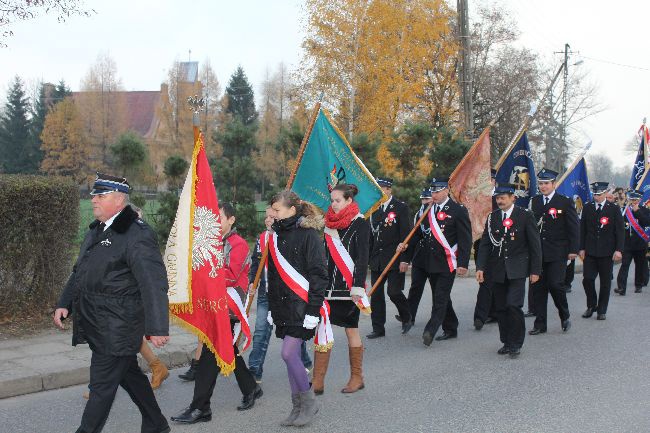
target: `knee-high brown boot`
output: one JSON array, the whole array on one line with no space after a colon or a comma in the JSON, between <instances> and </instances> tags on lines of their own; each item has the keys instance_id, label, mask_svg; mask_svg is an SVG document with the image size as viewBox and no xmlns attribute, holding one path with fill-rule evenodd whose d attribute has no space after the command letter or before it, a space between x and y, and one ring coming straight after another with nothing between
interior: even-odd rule
<instances>
[{"instance_id":1,"label":"knee-high brown boot","mask_svg":"<svg viewBox=\"0 0 650 433\"><path fill-rule=\"evenodd\" d=\"M353 393L364 388L364 384L362 372L363 346L358 347L349 347L349 354L351 375L346 387L341 390L342 393Z\"/></svg>"},{"instance_id":2,"label":"knee-high brown boot","mask_svg":"<svg viewBox=\"0 0 650 433\"><path fill-rule=\"evenodd\" d=\"M324 382L325 376L327 371L331 353L331 349L324 352L314 351L314 356L312 384L315 395L322 395L324 391Z\"/></svg>"}]
</instances>

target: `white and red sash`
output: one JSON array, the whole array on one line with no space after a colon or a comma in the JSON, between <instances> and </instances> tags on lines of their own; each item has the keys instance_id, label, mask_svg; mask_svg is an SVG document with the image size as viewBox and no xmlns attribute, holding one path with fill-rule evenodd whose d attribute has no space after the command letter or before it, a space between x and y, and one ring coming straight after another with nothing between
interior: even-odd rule
<instances>
[{"instance_id":1,"label":"white and red sash","mask_svg":"<svg viewBox=\"0 0 650 433\"><path fill-rule=\"evenodd\" d=\"M457 266L457 245L451 246L444 235L437 221L436 215L434 215L434 210L433 206L429 212L428 217L431 229L432 234L438 242L443 248L445 252L446 258L449 268L452 273L456 270Z\"/></svg>"},{"instance_id":2,"label":"white and red sash","mask_svg":"<svg viewBox=\"0 0 650 433\"><path fill-rule=\"evenodd\" d=\"M282 255L277 247L277 233L273 233L269 238L269 252L282 281L298 296L306 303L308 302L309 283L307 279L296 270ZM325 299L320 309L320 313L321 319L318 325L314 342L316 351L325 352L331 348L334 342L332 329L329 317L330 313L330 305Z\"/></svg>"},{"instance_id":3,"label":"white and red sash","mask_svg":"<svg viewBox=\"0 0 650 433\"><path fill-rule=\"evenodd\" d=\"M354 262L349 253L338 236L337 230L325 228L325 238L327 247L336 267L341 273L349 291L353 286L353 278L355 266ZM355 305L365 314L371 314L370 302L365 292L364 294Z\"/></svg>"},{"instance_id":4,"label":"white and red sash","mask_svg":"<svg viewBox=\"0 0 650 433\"><path fill-rule=\"evenodd\" d=\"M650 236L646 232L644 228L640 226L637 219L635 218L631 209L629 206L625 206L624 213L628 220L630 225L638 236L642 238L646 242L650 242Z\"/></svg>"},{"instance_id":5,"label":"white and red sash","mask_svg":"<svg viewBox=\"0 0 650 433\"><path fill-rule=\"evenodd\" d=\"M245 339L242 352L249 348L251 341L251 336L250 327L246 310L249 300L249 296L246 296L246 305L242 304L241 298L235 287L227 287L227 294L228 296L227 301L229 308L235 315L239 319L239 323L236 323L233 330L233 343L235 345L242 331Z\"/></svg>"}]
</instances>

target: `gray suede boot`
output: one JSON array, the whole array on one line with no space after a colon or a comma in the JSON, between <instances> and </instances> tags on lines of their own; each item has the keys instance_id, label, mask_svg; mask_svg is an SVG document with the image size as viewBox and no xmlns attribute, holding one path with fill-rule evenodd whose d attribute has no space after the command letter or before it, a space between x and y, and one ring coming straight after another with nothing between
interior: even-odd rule
<instances>
[{"instance_id":1,"label":"gray suede boot","mask_svg":"<svg viewBox=\"0 0 650 433\"><path fill-rule=\"evenodd\" d=\"M293 407L289 415L285 420L281 422L281 426L290 426L294 425L294 421L298 418L300 412L301 404L300 406L301 400L299 394L292 394L292 401Z\"/></svg>"},{"instance_id":2,"label":"gray suede boot","mask_svg":"<svg viewBox=\"0 0 650 433\"><path fill-rule=\"evenodd\" d=\"M314 395L313 389L309 389L309 390L298 394L300 401L300 411L298 416L292 424L299 427L307 425L311 423L314 417L318 412L319 408Z\"/></svg>"}]
</instances>

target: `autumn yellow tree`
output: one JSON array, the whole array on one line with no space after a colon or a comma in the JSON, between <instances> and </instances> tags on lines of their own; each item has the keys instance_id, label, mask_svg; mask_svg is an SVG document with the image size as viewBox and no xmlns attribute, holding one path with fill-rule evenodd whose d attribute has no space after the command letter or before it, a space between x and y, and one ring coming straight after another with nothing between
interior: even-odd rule
<instances>
[{"instance_id":1,"label":"autumn yellow tree","mask_svg":"<svg viewBox=\"0 0 650 433\"><path fill-rule=\"evenodd\" d=\"M81 90L75 97L82 120L86 137L90 142L92 149L90 157L95 165L99 168L109 167L111 155L109 148L116 141L118 136L126 131L128 127L128 109L126 99L121 80L118 76L116 62L106 53L101 53L98 57L96 62L87 72L81 83Z\"/></svg>"},{"instance_id":2,"label":"autumn yellow tree","mask_svg":"<svg viewBox=\"0 0 650 433\"><path fill-rule=\"evenodd\" d=\"M59 103L47 114L41 136L43 153L44 157L40 167L42 172L52 175L71 176L80 185L91 176L91 172L96 168L90 160L91 147L85 133L82 117L74 101L70 97Z\"/></svg>"},{"instance_id":3,"label":"autumn yellow tree","mask_svg":"<svg viewBox=\"0 0 650 433\"><path fill-rule=\"evenodd\" d=\"M327 103L338 109L338 119L349 135L362 132L389 136L395 128L405 120L417 116L421 104L431 104L432 98L427 98L427 86L432 87L427 74L443 68L447 78L455 65L446 58L439 62L435 56L457 54L457 44L450 37L454 13L443 0L306 0L306 38L303 42L304 54L301 71L305 91L313 95L323 92Z\"/></svg>"}]
</instances>

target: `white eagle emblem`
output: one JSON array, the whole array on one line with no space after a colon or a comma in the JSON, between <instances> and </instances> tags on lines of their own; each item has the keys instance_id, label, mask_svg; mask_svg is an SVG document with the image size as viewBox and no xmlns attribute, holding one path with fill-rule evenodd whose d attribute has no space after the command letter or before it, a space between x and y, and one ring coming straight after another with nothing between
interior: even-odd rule
<instances>
[{"instance_id":1,"label":"white eagle emblem","mask_svg":"<svg viewBox=\"0 0 650 433\"><path fill-rule=\"evenodd\" d=\"M215 215L211 210L206 207L197 207L195 210L193 227L194 231L192 249L192 270L199 270L204 264L209 263L211 267L209 275L212 278L216 278L218 269L222 268L224 263L224 256L222 247L223 243L221 239L221 226L218 215Z\"/></svg>"}]
</instances>

